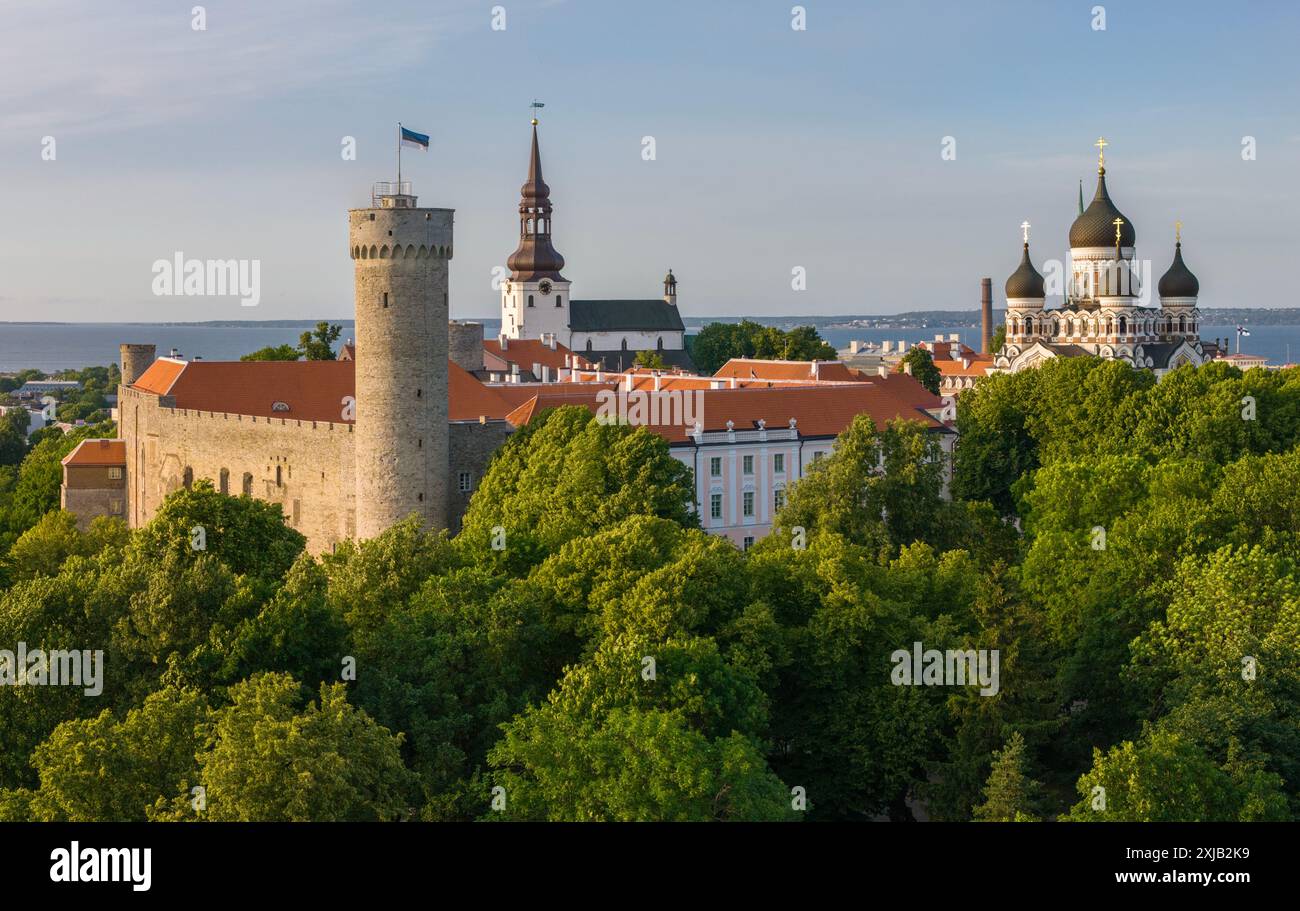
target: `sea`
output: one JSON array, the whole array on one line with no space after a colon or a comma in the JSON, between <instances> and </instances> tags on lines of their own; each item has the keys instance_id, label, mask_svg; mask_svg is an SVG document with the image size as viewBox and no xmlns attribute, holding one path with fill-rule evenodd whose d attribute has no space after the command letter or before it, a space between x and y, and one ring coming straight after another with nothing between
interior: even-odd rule
<instances>
[{"instance_id":1,"label":"sea","mask_svg":"<svg viewBox=\"0 0 1300 911\"><path fill-rule=\"evenodd\" d=\"M237 360L243 355L265 347L297 343L301 334L309 328L304 325L252 325L224 326L153 323L0 323L0 374L32 368L50 372L119 362L119 345L124 342L154 344L160 357L175 349L181 357L209 360ZM846 348L852 340L878 343L885 341L916 343L957 334L961 341L978 348L978 329L936 326L922 329L823 329L820 335L838 349ZM1241 340L1241 352L1266 356L1271 364L1282 365L1300 358L1300 326L1256 326L1252 327L1250 336ZM1202 338L1228 338L1235 347L1234 326L1203 326ZM798 317L755 318L757 322L786 326ZM482 320L489 338L499 330L499 320ZM343 321L342 341L355 334L351 321Z\"/></svg>"}]
</instances>

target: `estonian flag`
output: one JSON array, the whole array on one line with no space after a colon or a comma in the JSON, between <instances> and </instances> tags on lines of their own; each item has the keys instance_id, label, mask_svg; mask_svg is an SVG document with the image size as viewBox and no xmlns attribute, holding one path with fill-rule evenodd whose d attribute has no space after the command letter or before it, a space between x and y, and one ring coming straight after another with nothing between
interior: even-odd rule
<instances>
[{"instance_id":1,"label":"estonian flag","mask_svg":"<svg viewBox=\"0 0 1300 911\"><path fill-rule=\"evenodd\" d=\"M428 135L416 132L402 126L400 140L404 144L415 146L425 150L429 148L430 139Z\"/></svg>"}]
</instances>

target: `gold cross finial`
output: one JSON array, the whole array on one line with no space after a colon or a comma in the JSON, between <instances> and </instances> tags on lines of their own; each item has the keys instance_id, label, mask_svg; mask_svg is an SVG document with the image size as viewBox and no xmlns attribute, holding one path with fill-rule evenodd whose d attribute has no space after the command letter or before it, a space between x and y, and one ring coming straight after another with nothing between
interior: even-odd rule
<instances>
[{"instance_id":1,"label":"gold cross finial","mask_svg":"<svg viewBox=\"0 0 1300 911\"><path fill-rule=\"evenodd\" d=\"M1123 219L1118 217L1112 222L1115 226L1115 235L1117 248L1121 242Z\"/></svg>"},{"instance_id":2,"label":"gold cross finial","mask_svg":"<svg viewBox=\"0 0 1300 911\"><path fill-rule=\"evenodd\" d=\"M1180 244L1181 240L1181 221L1175 221L1176 233L1176 243Z\"/></svg>"},{"instance_id":3,"label":"gold cross finial","mask_svg":"<svg viewBox=\"0 0 1300 911\"><path fill-rule=\"evenodd\" d=\"M1099 149L1099 170L1104 171L1104 149L1110 144L1101 136L1094 145Z\"/></svg>"},{"instance_id":4,"label":"gold cross finial","mask_svg":"<svg viewBox=\"0 0 1300 911\"><path fill-rule=\"evenodd\" d=\"M1021 226L1023 234L1025 244L1028 244L1029 238L1029 230L1031 226L1028 221L1024 221Z\"/></svg>"}]
</instances>

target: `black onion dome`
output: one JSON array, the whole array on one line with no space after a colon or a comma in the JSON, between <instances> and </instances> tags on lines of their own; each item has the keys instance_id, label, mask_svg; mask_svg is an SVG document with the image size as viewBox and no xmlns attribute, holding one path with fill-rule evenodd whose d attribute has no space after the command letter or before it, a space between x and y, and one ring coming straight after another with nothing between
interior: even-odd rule
<instances>
[{"instance_id":1,"label":"black onion dome","mask_svg":"<svg viewBox=\"0 0 1300 911\"><path fill-rule=\"evenodd\" d=\"M1199 293L1199 282L1195 275L1186 267L1181 254L1181 243L1177 243L1173 262L1171 266L1158 282L1158 295L1163 298L1197 297Z\"/></svg>"},{"instance_id":2,"label":"black onion dome","mask_svg":"<svg viewBox=\"0 0 1300 911\"><path fill-rule=\"evenodd\" d=\"M1042 275L1034 268L1029 255L1029 245L1025 242L1023 250L1022 260L1018 268L1008 279L1005 286L1006 295L1007 299L1045 298L1045 281Z\"/></svg>"},{"instance_id":3,"label":"black onion dome","mask_svg":"<svg viewBox=\"0 0 1300 911\"><path fill-rule=\"evenodd\" d=\"M1115 247L1115 218L1124 218L1121 228L1121 247L1135 247L1135 229L1131 222L1120 213L1108 195L1104 168L1099 170L1096 194L1087 209L1076 218L1069 231L1069 240L1071 248Z\"/></svg>"}]
</instances>

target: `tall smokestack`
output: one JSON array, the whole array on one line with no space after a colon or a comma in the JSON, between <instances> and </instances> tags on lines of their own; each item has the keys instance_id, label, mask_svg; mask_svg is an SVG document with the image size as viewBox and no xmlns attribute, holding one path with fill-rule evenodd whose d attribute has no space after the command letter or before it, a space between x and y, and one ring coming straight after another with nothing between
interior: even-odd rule
<instances>
[{"instance_id":1,"label":"tall smokestack","mask_svg":"<svg viewBox=\"0 0 1300 911\"><path fill-rule=\"evenodd\" d=\"M987 277L981 279L981 353L992 354L991 349L993 329L992 300L992 279Z\"/></svg>"}]
</instances>

